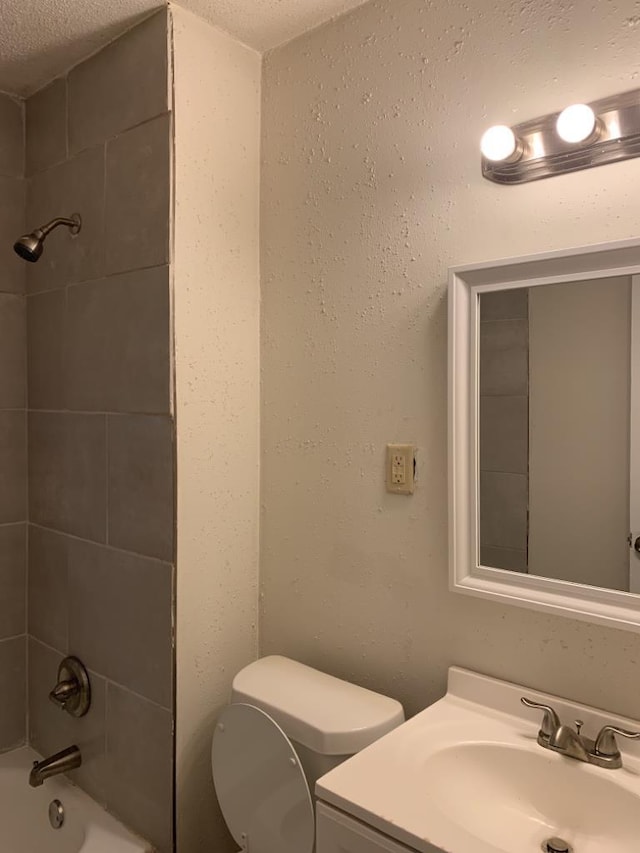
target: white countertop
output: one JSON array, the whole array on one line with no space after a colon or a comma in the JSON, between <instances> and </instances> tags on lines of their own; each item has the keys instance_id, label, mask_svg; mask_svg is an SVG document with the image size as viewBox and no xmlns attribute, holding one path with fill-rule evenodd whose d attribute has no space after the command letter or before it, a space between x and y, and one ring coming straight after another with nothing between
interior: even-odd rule
<instances>
[{"instance_id":1,"label":"white countertop","mask_svg":"<svg viewBox=\"0 0 640 853\"><path fill-rule=\"evenodd\" d=\"M640 723L519 686L456 668L450 669L447 696L322 777L316 784L316 797L422 853L433 853L433 847L454 853L537 853L544 839L557 834L576 844L575 853L638 852L640 835L635 835L632 848L626 840L636 831L635 797L640 797L640 742L619 739L625 767L608 771L545 750L535 742L543 713L520 705L522 695L553 706L566 724L582 718L586 735L592 738L605 723L640 730ZM607 817L594 808L593 800L599 800L609 810L629 817L626 837L609 847ZM560 802L539 802L546 780L553 781L549 796ZM565 826L552 826L556 812L565 818Z\"/></svg>"}]
</instances>

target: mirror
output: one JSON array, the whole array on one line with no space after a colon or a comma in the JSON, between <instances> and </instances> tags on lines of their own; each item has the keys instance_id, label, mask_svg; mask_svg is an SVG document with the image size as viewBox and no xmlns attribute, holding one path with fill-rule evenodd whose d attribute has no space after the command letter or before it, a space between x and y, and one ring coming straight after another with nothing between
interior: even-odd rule
<instances>
[{"instance_id":1,"label":"mirror","mask_svg":"<svg viewBox=\"0 0 640 853\"><path fill-rule=\"evenodd\" d=\"M511 601L518 604L640 630L640 253L638 242L626 242L451 270L450 279L450 456L451 578L453 590Z\"/></svg>"},{"instance_id":2,"label":"mirror","mask_svg":"<svg viewBox=\"0 0 640 853\"><path fill-rule=\"evenodd\" d=\"M637 559L630 560L628 537L630 530L630 440L640 441L640 435L631 436L629 426L632 393L631 330L632 281L629 276L489 292L480 295L479 399L480 561L482 565L625 591L640 587L631 576Z\"/></svg>"}]
</instances>

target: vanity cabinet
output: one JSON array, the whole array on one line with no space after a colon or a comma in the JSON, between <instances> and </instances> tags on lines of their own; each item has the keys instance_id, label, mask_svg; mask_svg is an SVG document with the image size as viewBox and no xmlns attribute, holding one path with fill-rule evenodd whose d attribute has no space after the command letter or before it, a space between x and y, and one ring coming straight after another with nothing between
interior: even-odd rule
<instances>
[{"instance_id":1,"label":"vanity cabinet","mask_svg":"<svg viewBox=\"0 0 640 853\"><path fill-rule=\"evenodd\" d=\"M393 840L364 824L321 802L318 802L316 812L316 853L416 853L412 849ZM433 853L441 853L434 846Z\"/></svg>"}]
</instances>

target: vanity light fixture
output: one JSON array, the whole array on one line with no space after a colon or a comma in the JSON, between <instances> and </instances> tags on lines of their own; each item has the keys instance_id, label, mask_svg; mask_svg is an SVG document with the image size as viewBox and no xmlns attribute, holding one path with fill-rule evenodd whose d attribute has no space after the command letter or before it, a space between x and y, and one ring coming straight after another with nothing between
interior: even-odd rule
<instances>
[{"instance_id":1,"label":"vanity light fixture","mask_svg":"<svg viewBox=\"0 0 640 853\"><path fill-rule=\"evenodd\" d=\"M494 162L505 162L510 163L517 162L521 157L523 153L523 147L511 128L505 125L496 125L491 127L483 134L480 145L483 156L488 160Z\"/></svg>"},{"instance_id":2,"label":"vanity light fixture","mask_svg":"<svg viewBox=\"0 0 640 853\"><path fill-rule=\"evenodd\" d=\"M597 118L592 108L585 104L574 104L567 107L559 114L556 124L556 130L561 139L568 143L574 144L591 140L598 135L598 125Z\"/></svg>"},{"instance_id":3,"label":"vanity light fixture","mask_svg":"<svg viewBox=\"0 0 640 853\"><path fill-rule=\"evenodd\" d=\"M481 139L482 171L484 177L494 182L508 184L518 184L628 159L640 156L640 89L589 102L572 104L559 112L536 118L513 126L497 125L488 129Z\"/></svg>"}]
</instances>

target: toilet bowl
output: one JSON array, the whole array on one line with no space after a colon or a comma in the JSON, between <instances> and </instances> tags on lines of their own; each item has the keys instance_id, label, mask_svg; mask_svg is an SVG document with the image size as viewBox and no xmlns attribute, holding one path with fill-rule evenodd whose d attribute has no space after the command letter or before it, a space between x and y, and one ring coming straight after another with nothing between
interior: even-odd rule
<instances>
[{"instance_id":1,"label":"toilet bowl","mask_svg":"<svg viewBox=\"0 0 640 853\"><path fill-rule=\"evenodd\" d=\"M231 701L218 717L212 741L212 773L217 796L227 827L240 849L253 853L313 853L315 842L314 786L317 779L403 722L404 712L399 702L280 656L268 656L248 665L234 677Z\"/></svg>"}]
</instances>

